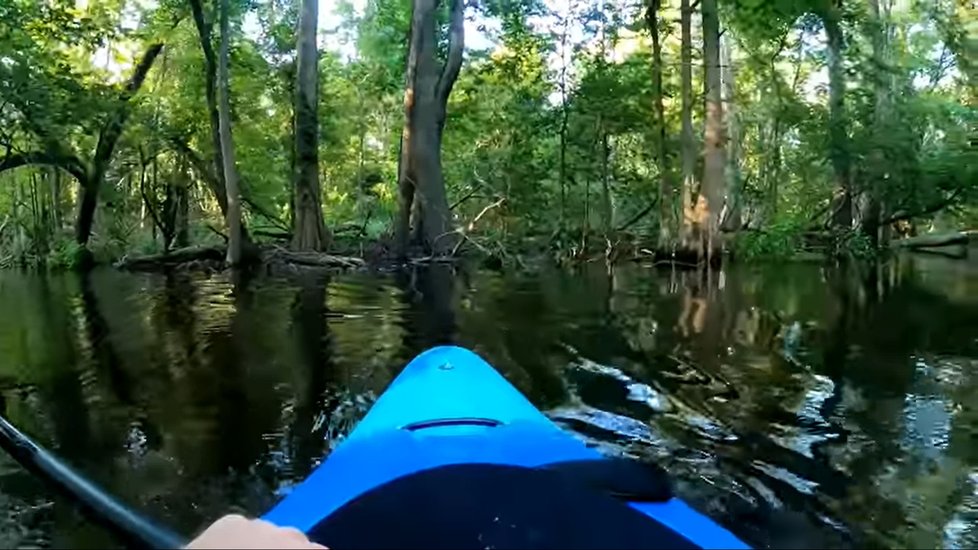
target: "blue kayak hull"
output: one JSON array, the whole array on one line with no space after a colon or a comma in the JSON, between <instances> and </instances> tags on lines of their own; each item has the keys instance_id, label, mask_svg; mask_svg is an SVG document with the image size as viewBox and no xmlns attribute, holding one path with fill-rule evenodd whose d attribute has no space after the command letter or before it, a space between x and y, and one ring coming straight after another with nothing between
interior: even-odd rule
<instances>
[{"instance_id":1,"label":"blue kayak hull","mask_svg":"<svg viewBox=\"0 0 978 550\"><path fill-rule=\"evenodd\" d=\"M601 459L602 455L550 421L492 367L473 352L457 347L436 347L416 357L391 384L356 427L314 472L263 518L276 524L308 531L324 518L351 500L378 486L413 473L445 465L474 463L497 464L531 467L576 460ZM676 531L702 548L749 548L729 532L679 499L673 498L663 503L630 503L633 507Z\"/></svg>"}]
</instances>

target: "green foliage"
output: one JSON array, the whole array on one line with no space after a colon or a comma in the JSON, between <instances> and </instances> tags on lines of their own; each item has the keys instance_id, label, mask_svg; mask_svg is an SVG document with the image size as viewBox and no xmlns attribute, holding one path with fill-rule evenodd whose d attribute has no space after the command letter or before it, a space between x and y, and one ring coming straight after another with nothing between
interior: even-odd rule
<instances>
[{"instance_id":1,"label":"green foliage","mask_svg":"<svg viewBox=\"0 0 978 550\"><path fill-rule=\"evenodd\" d=\"M63 239L55 243L48 255L46 259L46 264L49 269L60 270L75 270L81 265L84 249L77 244L74 240L68 239Z\"/></svg>"},{"instance_id":2,"label":"green foliage","mask_svg":"<svg viewBox=\"0 0 978 550\"><path fill-rule=\"evenodd\" d=\"M826 231L837 184L830 159L829 107L826 86L825 22L837 22L844 35L845 109L853 186L859 209L872 197L881 207L880 220L915 223L923 231L939 216L942 227L974 227L978 185L978 115L974 84L975 16L959 2L895 4L880 22L873 19L865 4L851 0L720 1L723 35L732 51L734 116L727 119L739 162L742 232L730 242L740 258L790 258L802 250L857 258L875 254L873 241L860 231ZM441 154L449 202L469 242L495 256L553 248L570 258L632 237L617 234L620 227L652 244L658 235L660 182L667 176L678 185L681 160L678 1L660 3L665 129L654 128L651 47L643 8L587 1L555 6L535 0L492 0L467 7L470 28L481 29L478 49L471 33L462 71L450 97ZM78 158L86 171L101 128L118 111L120 90L136 59L155 40L167 44L138 95L103 182L91 248L101 260L163 249L155 226L176 189L187 189L190 242L220 244L223 222L210 184L216 176L201 43L185 1L90 0L85 2L0 1L0 227L0 259L7 263L71 266L78 253L69 245L81 190L63 159ZM320 54L320 168L324 217L342 242L386 238L398 208L397 172L404 112L404 79L412 0L372 0L338 3L339 26L320 30L325 47ZM232 2L231 92L233 135L246 203L245 219L259 240L278 237L289 228L292 173L292 121L296 3L282 0ZM687 192L697 192L703 132L701 36L693 42L694 180ZM63 169L6 167L7 158L26 151L45 152ZM667 165L653 154L659 130L664 130ZM879 59L873 41L886 28L885 54ZM445 50L444 20L437 47Z\"/></svg>"},{"instance_id":3,"label":"green foliage","mask_svg":"<svg viewBox=\"0 0 978 550\"><path fill-rule=\"evenodd\" d=\"M737 256L751 260L784 260L789 259L802 251L804 243L803 236L805 229L804 225L800 224L795 220L780 220L767 226L761 230L743 232L737 235L734 245L734 251Z\"/></svg>"}]
</instances>

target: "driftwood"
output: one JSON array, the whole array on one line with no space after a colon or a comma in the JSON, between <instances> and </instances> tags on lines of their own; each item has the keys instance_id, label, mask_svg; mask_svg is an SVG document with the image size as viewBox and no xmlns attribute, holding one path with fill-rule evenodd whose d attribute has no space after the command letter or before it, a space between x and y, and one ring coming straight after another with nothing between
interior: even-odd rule
<instances>
[{"instance_id":1,"label":"driftwood","mask_svg":"<svg viewBox=\"0 0 978 550\"><path fill-rule=\"evenodd\" d=\"M918 247L911 249L911 252L918 253L929 254L957 260L962 259L967 259L968 255L968 248L964 245L950 245L952 246L932 247Z\"/></svg>"},{"instance_id":2,"label":"driftwood","mask_svg":"<svg viewBox=\"0 0 978 550\"><path fill-rule=\"evenodd\" d=\"M932 234L924 235L902 239L894 240L890 242L891 247L912 249L921 248L931 248L958 245L967 245L969 241L969 234L962 232L952 232L954 233Z\"/></svg>"},{"instance_id":3,"label":"driftwood","mask_svg":"<svg viewBox=\"0 0 978 550\"><path fill-rule=\"evenodd\" d=\"M280 247L275 247L263 254L263 260L267 262L277 261L299 265L313 267L331 268L356 269L362 268L366 266L366 262L360 258L349 256L340 256L314 252L293 252Z\"/></svg>"},{"instance_id":4,"label":"driftwood","mask_svg":"<svg viewBox=\"0 0 978 550\"><path fill-rule=\"evenodd\" d=\"M206 247L198 247L181 248L168 253L125 258L115 264L116 268L131 270L152 270L184 264L199 262L215 262L223 265L226 253L226 247L222 246ZM311 267L338 269L358 269L366 266L366 262L360 258L348 256L342 256L312 252L293 252L280 247L272 247L262 250L261 259L266 262L278 262Z\"/></svg>"},{"instance_id":5,"label":"driftwood","mask_svg":"<svg viewBox=\"0 0 978 550\"><path fill-rule=\"evenodd\" d=\"M115 268L133 270L150 270L162 267L193 262L206 261L224 262L226 248L222 246L216 247L206 247L194 246L179 249L166 253L124 258L115 264Z\"/></svg>"}]
</instances>

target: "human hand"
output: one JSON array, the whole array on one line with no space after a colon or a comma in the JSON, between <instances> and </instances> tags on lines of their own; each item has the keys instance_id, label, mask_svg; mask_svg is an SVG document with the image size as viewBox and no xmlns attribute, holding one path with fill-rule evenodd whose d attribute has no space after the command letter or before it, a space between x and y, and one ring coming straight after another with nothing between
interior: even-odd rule
<instances>
[{"instance_id":1,"label":"human hand","mask_svg":"<svg viewBox=\"0 0 978 550\"><path fill-rule=\"evenodd\" d=\"M284 528L259 519L249 519L241 515L231 514L218 519L187 545L187 550L232 549L276 549L299 550L329 550L324 546L310 541L305 534L294 528Z\"/></svg>"}]
</instances>

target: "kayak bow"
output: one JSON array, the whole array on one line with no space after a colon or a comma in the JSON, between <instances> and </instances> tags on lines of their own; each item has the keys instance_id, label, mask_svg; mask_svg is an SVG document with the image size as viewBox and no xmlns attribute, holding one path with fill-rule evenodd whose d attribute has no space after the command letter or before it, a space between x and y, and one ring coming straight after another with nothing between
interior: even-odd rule
<instances>
[{"instance_id":1,"label":"kayak bow","mask_svg":"<svg viewBox=\"0 0 978 550\"><path fill-rule=\"evenodd\" d=\"M750 548L734 535L672 494L666 477L659 469L627 460L606 458L550 421L494 369L474 353L458 347L436 347L418 356L399 374L356 427L313 473L263 517L269 522L297 528L316 540L338 549L379 547L478 548ZM20 463L60 489L127 542L141 547L181 548L185 541L120 503L15 428L0 415L0 445Z\"/></svg>"},{"instance_id":2,"label":"kayak bow","mask_svg":"<svg viewBox=\"0 0 978 550\"><path fill-rule=\"evenodd\" d=\"M312 533L335 513L343 512L345 518L364 500L379 501L374 495L387 486L406 485L401 480L443 469L459 468L465 465L481 465L485 469L508 467L506 475L530 469L534 471L566 463L603 463L608 459L553 423L478 355L459 347L437 347L420 354L398 375L352 432L307 479L264 516L266 520ZM700 548L749 548L738 538L676 497L664 501L638 502L629 500L628 506ZM429 503L398 502L402 509ZM385 520L374 516L378 528L385 529ZM431 486L428 493L445 489ZM422 490L422 501L430 500Z\"/></svg>"}]
</instances>

